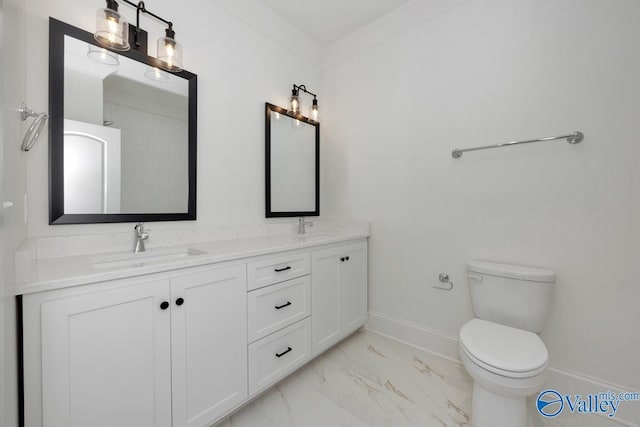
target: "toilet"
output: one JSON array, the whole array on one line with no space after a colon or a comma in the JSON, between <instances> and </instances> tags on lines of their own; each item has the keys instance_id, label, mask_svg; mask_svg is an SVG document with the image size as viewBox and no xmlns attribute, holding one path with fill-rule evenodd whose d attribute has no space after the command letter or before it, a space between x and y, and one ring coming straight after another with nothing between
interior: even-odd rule
<instances>
[{"instance_id":1,"label":"toilet","mask_svg":"<svg viewBox=\"0 0 640 427\"><path fill-rule=\"evenodd\" d=\"M541 331L551 303L555 272L548 269L484 261L472 261L467 264L467 275L475 318L463 325L460 331L459 350L463 365L473 379L471 426L476 427L527 427L527 398L541 390L545 382L548 363L548 353L545 345L537 334Z\"/></svg>"}]
</instances>

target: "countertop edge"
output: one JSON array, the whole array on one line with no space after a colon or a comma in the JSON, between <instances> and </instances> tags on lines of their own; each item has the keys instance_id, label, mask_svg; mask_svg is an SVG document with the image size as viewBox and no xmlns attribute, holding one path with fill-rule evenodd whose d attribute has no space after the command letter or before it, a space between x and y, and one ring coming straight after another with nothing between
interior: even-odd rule
<instances>
[{"instance_id":1,"label":"countertop edge","mask_svg":"<svg viewBox=\"0 0 640 427\"><path fill-rule=\"evenodd\" d=\"M14 286L14 295L17 296L100 283L112 280L131 278L169 271L239 260L265 255L305 249L368 238L370 233L356 233L337 236L317 241L301 243L292 243L279 246L265 247L221 254L208 254L198 255L186 260L182 259L154 265L116 270L104 271L98 271L94 273L48 280L36 281ZM198 247L205 246L216 242L201 242L189 246ZM60 262L64 262L64 258L60 258Z\"/></svg>"}]
</instances>

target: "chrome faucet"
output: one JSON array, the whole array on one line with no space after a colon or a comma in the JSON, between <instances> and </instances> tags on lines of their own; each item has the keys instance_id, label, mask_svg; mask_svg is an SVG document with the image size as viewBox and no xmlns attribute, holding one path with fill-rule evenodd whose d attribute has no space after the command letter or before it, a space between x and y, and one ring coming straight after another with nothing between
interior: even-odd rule
<instances>
[{"instance_id":1,"label":"chrome faucet","mask_svg":"<svg viewBox=\"0 0 640 427\"><path fill-rule=\"evenodd\" d=\"M134 253L144 252L146 250L144 241L149 238L149 233L144 231L144 226L142 222L140 222L134 227L135 233L135 242Z\"/></svg>"},{"instance_id":2,"label":"chrome faucet","mask_svg":"<svg viewBox=\"0 0 640 427\"><path fill-rule=\"evenodd\" d=\"M313 222L305 222L304 217L300 217L299 219L298 226L298 234L305 234L306 232L306 226L312 227L313 226Z\"/></svg>"}]
</instances>

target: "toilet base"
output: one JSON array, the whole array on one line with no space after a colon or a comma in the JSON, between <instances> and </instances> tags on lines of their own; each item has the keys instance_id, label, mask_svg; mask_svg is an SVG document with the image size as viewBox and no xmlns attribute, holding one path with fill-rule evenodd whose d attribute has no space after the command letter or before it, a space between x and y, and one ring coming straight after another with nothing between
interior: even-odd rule
<instances>
[{"instance_id":1,"label":"toilet base","mask_svg":"<svg viewBox=\"0 0 640 427\"><path fill-rule=\"evenodd\" d=\"M471 427L527 427L527 409L526 398L508 398L493 393L483 388L476 381L475 380L473 385Z\"/></svg>"}]
</instances>

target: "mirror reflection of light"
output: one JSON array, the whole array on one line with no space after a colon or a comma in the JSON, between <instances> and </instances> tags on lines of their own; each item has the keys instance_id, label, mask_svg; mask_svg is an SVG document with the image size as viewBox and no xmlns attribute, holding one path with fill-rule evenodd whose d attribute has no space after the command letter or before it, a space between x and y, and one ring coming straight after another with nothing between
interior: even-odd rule
<instances>
[{"instance_id":1,"label":"mirror reflection of light","mask_svg":"<svg viewBox=\"0 0 640 427\"><path fill-rule=\"evenodd\" d=\"M145 77L154 81L161 82L169 82L171 79L169 74L155 67L147 67L146 71L145 72Z\"/></svg>"},{"instance_id":2,"label":"mirror reflection of light","mask_svg":"<svg viewBox=\"0 0 640 427\"><path fill-rule=\"evenodd\" d=\"M276 120L279 120L280 118L280 114L278 112L274 112L274 116Z\"/></svg>"},{"instance_id":3,"label":"mirror reflection of light","mask_svg":"<svg viewBox=\"0 0 640 427\"><path fill-rule=\"evenodd\" d=\"M89 44L88 49L87 56L93 60L108 65L112 65L116 66L120 64L117 54L100 47Z\"/></svg>"}]
</instances>

